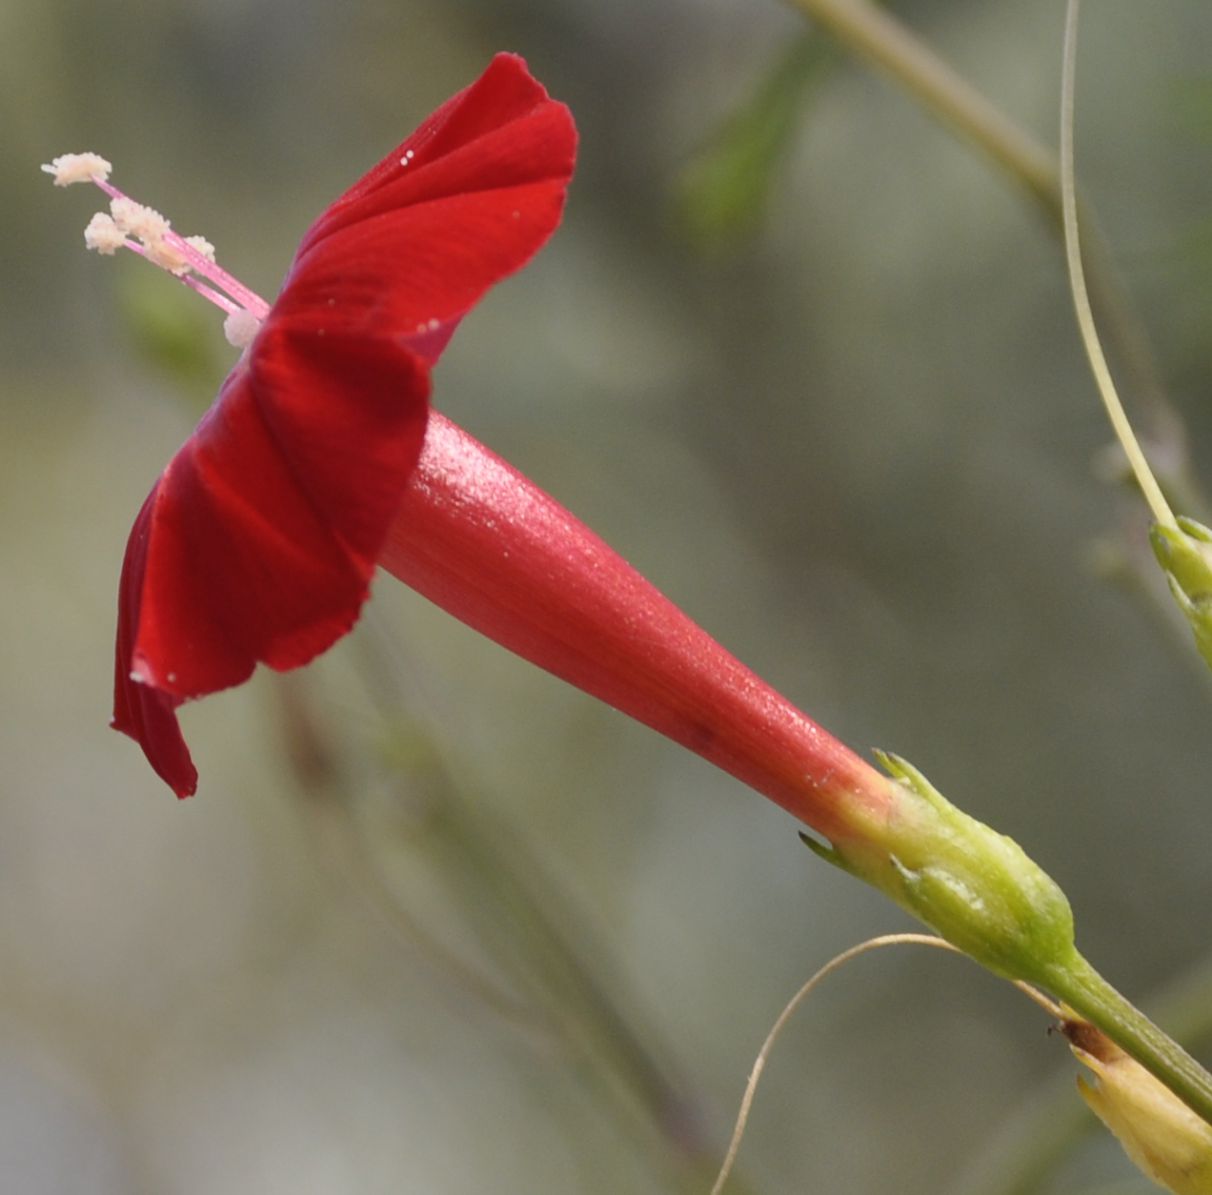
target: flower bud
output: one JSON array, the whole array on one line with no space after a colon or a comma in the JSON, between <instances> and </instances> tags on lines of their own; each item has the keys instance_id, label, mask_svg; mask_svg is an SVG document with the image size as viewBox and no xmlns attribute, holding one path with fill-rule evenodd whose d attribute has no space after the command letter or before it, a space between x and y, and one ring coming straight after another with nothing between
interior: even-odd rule
<instances>
[{"instance_id":1,"label":"flower bud","mask_svg":"<svg viewBox=\"0 0 1212 1195\"><path fill-rule=\"evenodd\" d=\"M1164 571L1176 602L1192 628L1197 648L1207 664L1212 668L1212 529L1184 516L1177 516L1177 527L1155 524L1151 530L1150 537L1156 558Z\"/></svg>"},{"instance_id":2,"label":"flower bud","mask_svg":"<svg viewBox=\"0 0 1212 1195\"><path fill-rule=\"evenodd\" d=\"M1076 1057L1093 1072L1094 1082L1078 1079L1079 1092L1096 1115L1117 1138L1132 1161L1146 1176L1177 1195L1212 1195L1212 1128L1139 1064L1110 1041L1102 1032L1082 1019L1065 1020L1061 1027Z\"/></svg>"}]
</instances>

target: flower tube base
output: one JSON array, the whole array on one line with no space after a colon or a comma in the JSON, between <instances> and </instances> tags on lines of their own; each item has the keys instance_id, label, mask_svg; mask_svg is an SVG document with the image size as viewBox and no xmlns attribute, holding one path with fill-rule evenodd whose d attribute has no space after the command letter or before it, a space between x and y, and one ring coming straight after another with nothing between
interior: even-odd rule
<instances>
[{"instance_id":1,"label":"flower tube base","mask_svg":"<svg viewBox=\"0 0 1212 1195\"><path fill-rule=\"evenodd\" d=\"M905 910L996 974L1045 988L1095 1026L1160 1081L1207 1124L1212 1125L1212 1075L1102 977L1075 947L1072 910L1061 889L1011 840L954 807L910 763L889 754L876 753L908 799L897 804L881 841L836 843L830 848L804 836L804 841L817 855L883 891Z\"/></svg>"},{"instance_id":2,"label":"flower tube base","mask_svg":"<svg viewBox=\"0 0 1212 1195\"><path fill-rule=\"evenodd\" d=\"M1074 942L1074 922L1069 902L1057 884L1013 841L954 807L909 762L879 751L877 756L903 795L878 841L835 843L831 848L805 837L806 844L821 857L883 891L899 905L991 971L1008 978L1040 983L1055 969L1064 969L1078 956Z\"/></svg>"}]
</instances>

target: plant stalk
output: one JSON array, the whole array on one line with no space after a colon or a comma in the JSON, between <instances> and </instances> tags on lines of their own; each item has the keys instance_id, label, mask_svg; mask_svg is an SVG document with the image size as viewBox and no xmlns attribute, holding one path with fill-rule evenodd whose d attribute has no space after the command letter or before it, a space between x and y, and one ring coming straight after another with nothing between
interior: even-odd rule
<instances>
[{"instance_id":1,"label":"plant stalk","mask_svg":"<svg viewBox=\"0 0 1212 1195\"><path fill-rule=\"evenodd\" d=\"M891 13L871 0L786 0L793 7L808 16L855 55L875 66L947 127L982 151L999 169L1024 190L1041 209L1055 235L1063 237L1063 209L1057 153L1003 113ZM1188 465L1185 429L1159 378L1147 332L1113 266L1093 211L1079 196L1078 207L1085 234L1083 252L1091 301L1117 357L1131 379L1131 389L1149 414L1149 437L1168 444L1174 464L1163 480L1167 487L1201 493Z\"/></svg>"},{"instance_id":2,"label":"plant stalk","mask_svg":"<svg viewBox=\"0 0 1212 1195\"><path fill-rule=\"evenodd\" d=\"M1206 1122L1212 1125L1212 1074L1113 987L1078 953L1068 966L1049 966L1040 978L1050 991L1083 1018L1096 1026L1151 1073Z\"/></svg>"}]
</instances>

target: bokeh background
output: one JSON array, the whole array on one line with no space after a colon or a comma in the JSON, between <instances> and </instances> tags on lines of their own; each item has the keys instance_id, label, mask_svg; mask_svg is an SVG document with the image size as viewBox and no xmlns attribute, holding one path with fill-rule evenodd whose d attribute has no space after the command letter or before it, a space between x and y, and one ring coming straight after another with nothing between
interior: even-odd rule
<instances>
[{"instance_id":1,"label":"bokeh background","mask_svg":"<svg viewBox=\"0 0 1212 1195\"><path fill-rule=\"evenodd\" d=\"M1108 568L1141 548L1136 505L1094 467L1108 437L1075 335L1057 240L1041 214L985 162L862 64L834 54L798 100L761 219L746 237L703 245L679 202L687 169L805 32L804 17L772 0L252 0L4 0L0 3L1 349L0 1189L31 1195L705 1192L757 1047L784 1000L835 950L907 923L889 904L807 854L788 816L681 751L512 658L384 578L359 631L300 677L268 676L184 712L203 787L178 804L129 743L107 730L115 586L130 518L231 362L213 313L133 259L86 256L78 233L95 206L82 189L53 192L36 166L59 152L92 148L115 161L117 183L217 244L223 264L268 296L315 213L502 48L516 49L578 117L583 149L566 222L544 254L466 320L437 373L438 404L583 517L742 658L859 751L877 745L909 756L957 803L1016 837L1067 889L1091 960L1138 998L1203 962L1209 946L1211 691L1184 639ZM1074 1067L1022 998L961 960L903 950L864 959L819 991L776 1051L741 1156L737 1192L990 1191L990 1144ZM1086 13L1079 82L1079 167L1153 345L1200 475L1212 479L1212 10L1201 0L1103 0ZM901 16L1017 121L1055 143L1061 3L897 3ZM1082 1145L1039 1190L1142 1190L1111 1145Z\"/></svg>"}]
</instances>

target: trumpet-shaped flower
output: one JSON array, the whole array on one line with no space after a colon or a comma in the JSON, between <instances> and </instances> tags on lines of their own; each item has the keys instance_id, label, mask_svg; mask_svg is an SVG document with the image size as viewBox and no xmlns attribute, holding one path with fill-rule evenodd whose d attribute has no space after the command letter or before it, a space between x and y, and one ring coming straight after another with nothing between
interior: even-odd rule
<instances>
[{"instance_id":1,"label":"trumpet-shaped flower","mask_svg":"<svg viewBox=\"0 0 1212 1195\"><path fill-rule=\"evenodd\" d=\"M954 809L908 764L882 756L891 777L878 772L755 676L551 497L429 406L430 370L460 319L492 284L526 263L559 222L574 159L575 131L567 109L551 100L517 57L500 54L479 80L447 103L326 211L306 234L276 302L267 304L218 267L208 242L178 236L161 215L132 201L109 182L110 165L95 155L66 155L46 167L60 184L92 180L111 197L110 210L90 222L85 241L101 254L128 247L165 268L226 311L225 332L244 351L208 413L159 478L135 520L120 581L114 726L139 742L152 765L181 797L196 790L196 774L176 718L181 703L243 682L260 662L282 671L303 665L352 629L379 566L499 643L677 741L774 800L829 840L819 853L874 884L994 969L1021 977L1072 955L1072 920L1065 897L1016 845Z\"/></svg>"},{"instance_id":2,"label":"trumpet-shaped flower","mask_svg":"<svg viewBox=\"0 0 1212 1195\"><path fill-rule=\"evenodd\" d=\"M1212 1120L1212 1079L1111 990L1075 950L1071 912L1063 893L1014 843L954 808L908 763L881 755L889 776L876 771L744 667L559 504L429 406L430 372L459 321L492 285L525 264L558 225L574 161L575 129L567 109L551 100L517 56L498 55L478 81L449 101L320 216L305 235L277 300L269 305L217 266L210 243L178 235L163 216L123 195L109 182L110 164L94 154L64 155L45 167L58 185L93 181L112 201L85 230L86 245L104 255L128 248L167 270L226 312L225 333L243 352L214 404L159 478L137 516L128 544L120 584L113 725L138 741L155 770L182 797L194 792L197 777L176 718L181 703L243 682L260 662L283 671L306 663L352 629L380 566L492 639L684 745L780 804L830 841L816 852L873 884L995 972L1046 985L1174 1083L1189 1105Z\"/></svg>"}]
</instances>

